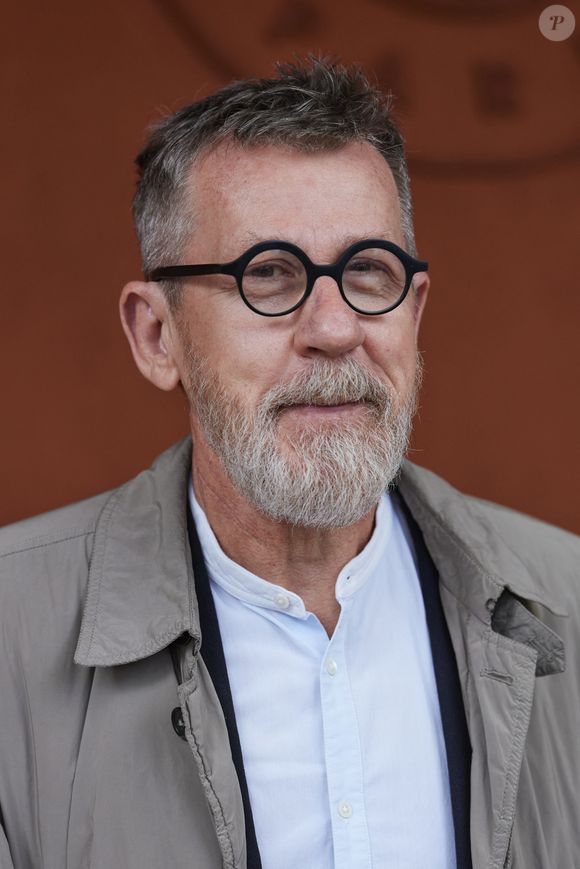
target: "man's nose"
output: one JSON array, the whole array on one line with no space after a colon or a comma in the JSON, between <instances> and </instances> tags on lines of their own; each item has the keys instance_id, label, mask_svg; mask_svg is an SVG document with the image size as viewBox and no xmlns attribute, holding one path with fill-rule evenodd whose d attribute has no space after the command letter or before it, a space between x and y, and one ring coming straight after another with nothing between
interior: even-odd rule
<instances>
[{"instance_id":1,"label":"man's nose","mask_svg":"<svg viewBox=\"0 0 580 869\"><path fill-rule=\"evenodd\" d=\"M333 357L342 355L351 351L362 342L364 336L362 320L364 318L347 305L342 296L337 282L331 276L322 276L316 279L310 295L299 309L295 334L295 345L298 352L305 353L317 350Z\"/></svg>"}]
</instances>

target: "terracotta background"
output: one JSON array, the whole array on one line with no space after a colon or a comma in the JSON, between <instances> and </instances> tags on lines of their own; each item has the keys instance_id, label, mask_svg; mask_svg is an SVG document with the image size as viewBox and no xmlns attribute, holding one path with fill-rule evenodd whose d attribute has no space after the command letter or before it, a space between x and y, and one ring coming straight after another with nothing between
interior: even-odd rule
<instances>
[{"instance_id":1,"label":"terracotta background","mask_svg":"<svg viewBox=\"0 0 580 869\"><path fill-rule=\"evenodd\" d=\"M575 35L564 42L549 42L538 32L538 14L547 3L443 0L284 0L198 3L126 0L85 4L67 0L53 4L12 4L4 8L2 46L2 204L0 215L2 270L2 403L0 489L0 523L9 522L119 484L145 466L156 454L186 431L185 407L178 394L160 394L136 372L118 322L117 299L122 283L141 273L130 217L134 175L132 164L149 122L239 76L269 73L272 61L310 50L336 52L344 59L362 61L395 95L408 142L420 255L431 260L432 292L421 340L428 369L412 457L464 489L580 532L578 506L580 419L578 395L580 132L580 7L569 1L579 23Z\"/></svg>"}]
</instances>

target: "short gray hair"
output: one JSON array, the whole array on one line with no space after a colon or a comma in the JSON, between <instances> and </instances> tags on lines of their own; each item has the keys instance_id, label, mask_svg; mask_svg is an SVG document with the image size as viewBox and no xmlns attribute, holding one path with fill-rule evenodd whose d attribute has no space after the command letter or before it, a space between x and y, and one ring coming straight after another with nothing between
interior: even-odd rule
<instances>
[{"instance_id":1,"label":"short gray hair","mask_svg":"<svg viewBox=\"0 0 580 869\"><path fill-rule=\"evenodd\" d=\"M412 200L402 134L391 114L392 98L371 83L359 65L345 66L325 58L310 56L304 61L276 64L277 77L235 81L210 96L186 106L154 126L146 144L136 159L139 175L133 206L134 219L140 246L144 273L148 275L155 267L178 263L192 231L193 216L187 200L189 174L196 158L226 139L245 147L256 145L274 145L312 152L337 149L351 141L368 142L383 155L393 174L400 201L402 230L408 252L416 257L412 215ZM180 294L178 282L165 282L165 290L171 306L177 308Z\"/></svg>"}]
</instances>

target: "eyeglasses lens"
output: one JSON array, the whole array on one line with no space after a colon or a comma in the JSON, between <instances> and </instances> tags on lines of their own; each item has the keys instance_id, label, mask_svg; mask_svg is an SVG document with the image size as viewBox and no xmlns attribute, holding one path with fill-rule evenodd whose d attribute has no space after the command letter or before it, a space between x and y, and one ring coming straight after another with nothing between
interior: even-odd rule
<instances>
[{"instance_id":1,"label":"eyeglasses lens","mask_svg":"<svg viewBox=\"0 0 580 869\"><path fill-rule=\"evenodd\" d=\"M306 288L307 278L304 265L295 255L288 251L269 249L258 254L249 262L245 269L242 284L244 294L249 304L262 313L271 314L281 313L291 308L299 302Z\"/></svg>"},{"instance_id":2,"label":"eyeglasses lens","mask_svg":"<svg viewBox=\"0 0 580 869\"><path fill-rule=\"evenodd\" d=\"M405 289L406 273L403 264L394 253L379 248L375 249L368 248L358 252L349 260L344 269L342 282L344 294L354 307L368 313L376 313L397 304Z\"/></svg>"}]
</instances>

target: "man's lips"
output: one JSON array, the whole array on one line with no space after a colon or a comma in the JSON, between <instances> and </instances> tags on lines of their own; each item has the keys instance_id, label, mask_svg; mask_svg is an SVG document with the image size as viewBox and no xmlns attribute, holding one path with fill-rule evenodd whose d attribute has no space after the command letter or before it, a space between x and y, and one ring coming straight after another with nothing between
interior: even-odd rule
<instances>
[{"instance_id":1,"label":"man's lips","mask_svg":"<svg viewBox=\"0 0 580 869\"><path fill-rule=\"evenodd\" d=\"M341 416L354 413L364 406L364 402L359 401L333 405L303 405L305 404L287 406L282 409L288 413L298 414L308 417L316 417Z\"/></svg>"}]
</instances>

